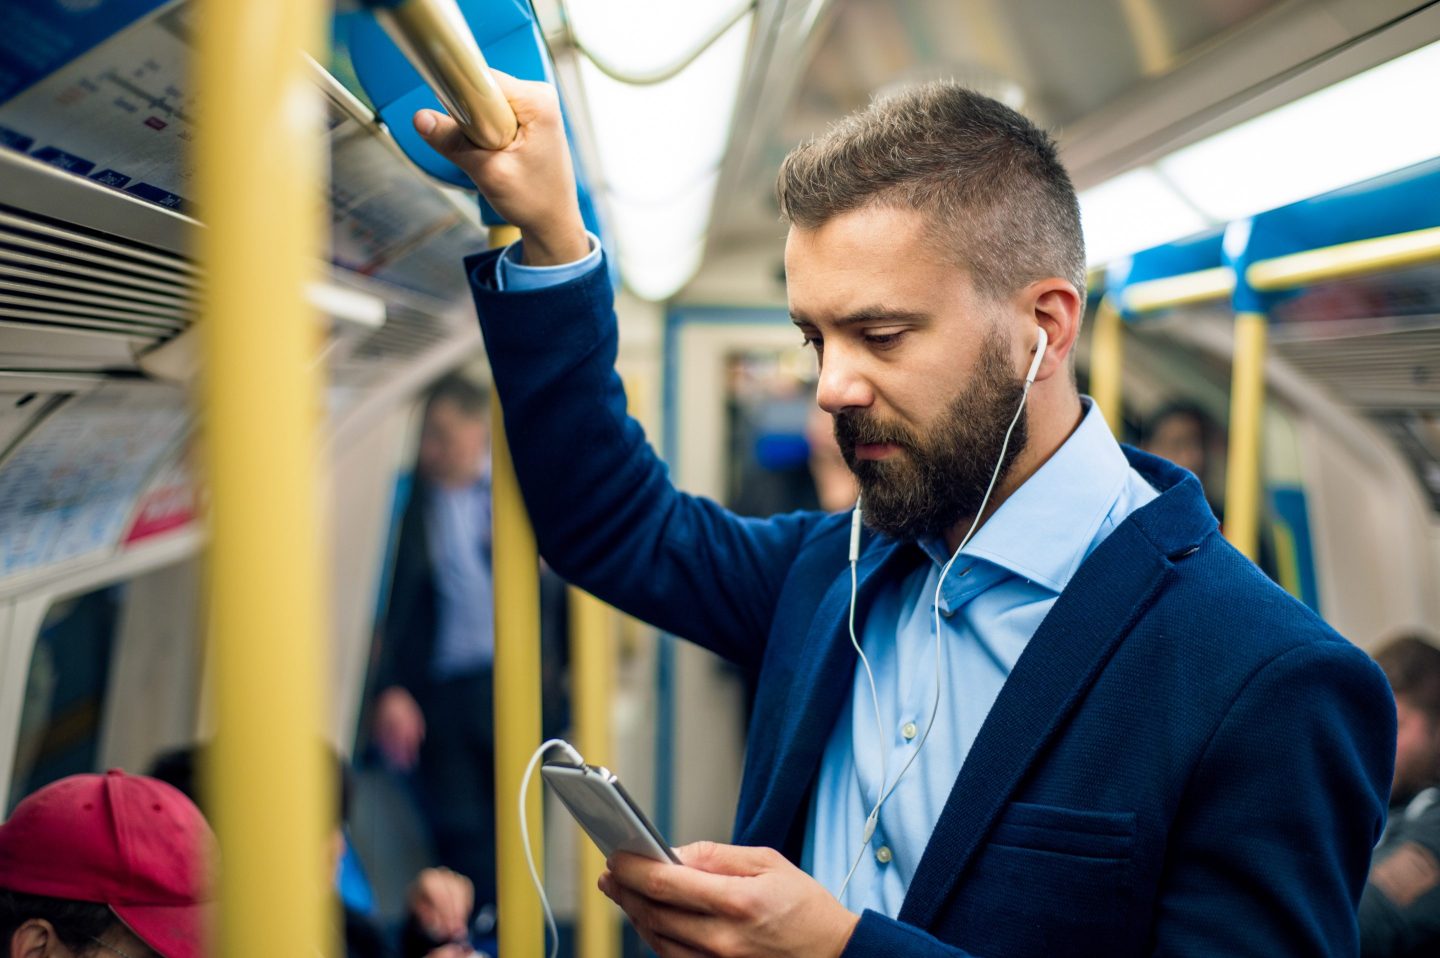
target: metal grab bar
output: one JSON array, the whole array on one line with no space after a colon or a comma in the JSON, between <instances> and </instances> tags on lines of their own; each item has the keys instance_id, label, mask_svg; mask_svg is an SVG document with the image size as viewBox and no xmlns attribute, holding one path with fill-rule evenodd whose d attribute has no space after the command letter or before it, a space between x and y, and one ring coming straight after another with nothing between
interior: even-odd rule
<instances>
[{"instance_id":1,"label":"metal grab bar","mask_svg":"<svg viewBox=\"0 0 1440 958\"><path fill-rule=\"evenodd\" d=\"M497 150L507 146L515 137L518 125L513 110L495 80L464 16L454 0L368 0L367 5L389 36L431 88L471 142L481 148Z\"/></svg>"}]
</instances>

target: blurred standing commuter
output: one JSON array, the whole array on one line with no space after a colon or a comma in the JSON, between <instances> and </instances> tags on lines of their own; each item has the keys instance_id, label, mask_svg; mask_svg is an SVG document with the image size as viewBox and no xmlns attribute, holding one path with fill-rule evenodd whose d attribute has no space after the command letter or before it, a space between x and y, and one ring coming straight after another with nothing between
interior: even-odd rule
<instances>
[{"instance_id":1,"label":"blurred standing commuter","mask_svg":"<svg viewBox=\"0 0 1440 958\"><path fill-rule=\"evenodd\" d=\"M441 862L471 879L479 904L495 901L492 670L494 650L489 461L488 396L479 386L456 374L437 382L426 402L413 487L401 523L388 608L383 619L376 698L372 710L373 740L388 765L399 772L416 771L422 806Z\"/></svg>"},{"instance_id":2,"label":"blurred standing commuter","mask_svg":"<svg viewBox=\"0 0 1440 958\"><path fill-rule=\"evenodd\" d=\"M214 839L197 807L178 790L157 780L113 770L104 774L73 775L44 787L20 802L0 830L0 939L6 958L66 958L73 956L123 955L129 958L200 958L205 955Z\"/></svg>"},{"instance_id":3,"label":"blurred standing commuter","mask_svg":"<svg viewBox=\"0 0 1440 958\"><path fill-rule=\"evenodd\" d=\"M1162 406L1149 420L1145 427L1142 447L1146 451L1166 459L1195 475L1200 481L1206 497L1217 517L1223 518L1223 497L1225 438L1224 431L1201 406L1190 402L1176 401Z\"/></svg>"},{"instance_id":4,"label":"blurred standing commuter","mask_svg":"<svg viewBox=\"0 0 1440 958\"><path fill-rule=\"evenodd\" d=\"M1440 955L1440 649L1419 637L1407 634L1386 644L1374 654L1394 689L1397 714L1396 758L1389 821L1375 854L1359 908L1363 958L1402 958Z\"/></svg>"},{"instance_id":5,"label":"blurred standing commuter","mask_svg":"<svg viewBox=\"0 0 1440 958\"><path fill-rule=\"evenodd\" d=\"M1227 431L1202 407L1194 403L1181 400L1166 404L1151 417L1144 430L1143 450L1168 460L1195 475L1200 482L1207 502L1224 527L1224 494L1227 442ZM1278 563L1268 521L1262 523L1256 563L1269 578L1278 582Z\"/></svg>"}]
</instances>

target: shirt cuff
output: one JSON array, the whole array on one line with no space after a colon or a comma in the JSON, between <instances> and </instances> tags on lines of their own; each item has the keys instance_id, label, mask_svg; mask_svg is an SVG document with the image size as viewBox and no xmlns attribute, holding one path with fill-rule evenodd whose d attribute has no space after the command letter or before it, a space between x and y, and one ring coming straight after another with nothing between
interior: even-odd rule
<instances>
[{"instance_id":1,"label":"shirt cuff","mask_svg":"<svg viewBox=\"0 0 1440 958\"><path fill-rule=\"evenodd\" d=\"M498 260L496 272L496 288L501 291L521 292L542 289L559 285L577 278L596 268L601 263L601 247L598 238L587 229L586 233L589 244L589 254L574 262L551 266L528 266L523 264L523 240L517 240L506 247Z\"/></svg>"}]
</instances>

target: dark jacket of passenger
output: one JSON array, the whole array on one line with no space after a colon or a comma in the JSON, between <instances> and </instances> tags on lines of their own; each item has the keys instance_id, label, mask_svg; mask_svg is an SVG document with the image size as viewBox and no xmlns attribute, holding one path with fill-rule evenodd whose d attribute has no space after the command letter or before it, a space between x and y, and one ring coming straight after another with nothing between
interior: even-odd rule
<instances>
[{"instance_id":1,"label":"dark jacket of passenger","mask_svg":"<svg viewBox=\"0 0 1440 958\"><path fill-rule=\"evenodd\" d=\"M1440 953L1440 786L1423 791L1407 805L1393 809L1382 840L1375 850L1371 873L1360 903L1361 958L1433 958Z\"/></svg>"},{"instance_id":2,"label":"dark jacket of passenger","mask_svg":"<svg viewBox=\"0 0 1440 958\"><path fill-rule=\"evenodd\" d=\"M431 486L416 474L411 479L395 538L388 593L372 669L371 695L391 686L402 686L423 706L434 683L430 673L438 627L437 594L426 523ZM544 570L540 580L543 704L543 724L546 736L559 734L568 722L568 700L564 680L568 657L566 583L551 571Z\"/></svg>"}]
</instances>

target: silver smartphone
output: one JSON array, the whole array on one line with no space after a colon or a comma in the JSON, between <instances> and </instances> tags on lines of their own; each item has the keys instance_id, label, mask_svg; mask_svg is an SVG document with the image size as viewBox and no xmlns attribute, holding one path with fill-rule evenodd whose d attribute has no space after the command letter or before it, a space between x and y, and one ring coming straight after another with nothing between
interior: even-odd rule
<instances>
[{"instance_id":1,"label":"silver smartphone","mask_svg":"<svg viewBox=\"0 0 1440 958\"><path fill-rule=\"evenodd\" d=\"M607 858L618 851L641 855L659 861L681 864L668 844L611 772L601 767L563 763L547 763L541 767L541 774L576 820Z\"/></svg>"}]
</instances>

